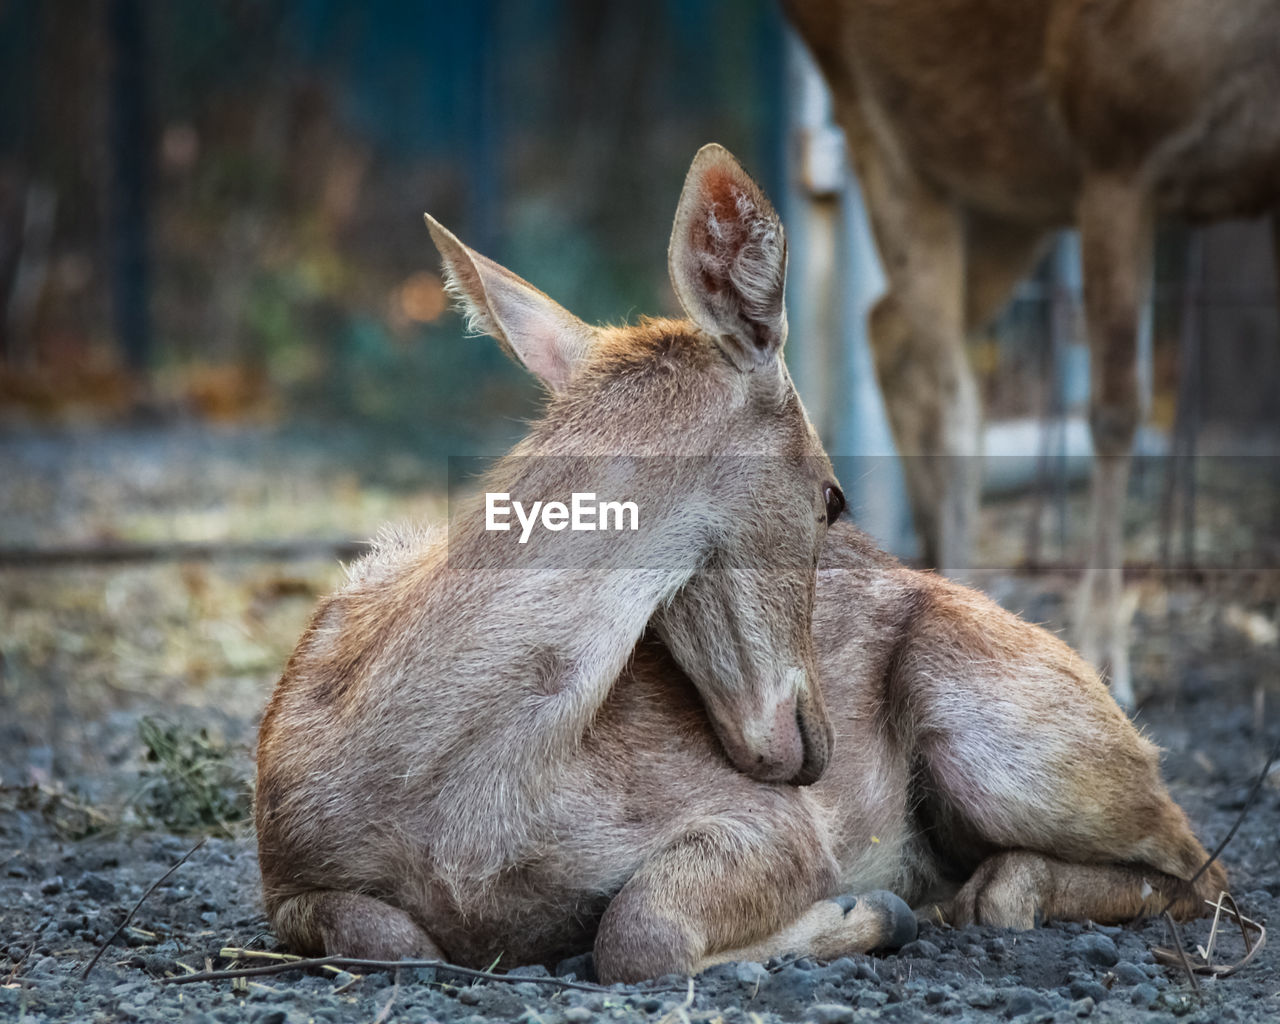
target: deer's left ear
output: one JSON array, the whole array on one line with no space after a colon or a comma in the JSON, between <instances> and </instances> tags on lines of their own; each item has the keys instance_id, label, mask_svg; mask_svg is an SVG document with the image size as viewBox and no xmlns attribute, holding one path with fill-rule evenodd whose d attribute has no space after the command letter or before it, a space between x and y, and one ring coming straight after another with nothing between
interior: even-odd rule
<instances>
[{"instance_id":1,"label":"deer's left ear","mask_svg":"<svg viewBox=\"0 0 1280 1024\"><path fill-rule=\"evenodd\" d=\"M747 371L776 358L786 338L787 326L784 298L786 267L786 241L781 223L769 200L728 151L715 144L704 146L696 155L687 176L676 213L669 250L669 271L676 294L687 315L700 329L714 337L739 367Z\"/></svg>"},{"instance_id":2,"label":"deer's left ear","mask_svg":"<svg viewBox=\"0 0 1280 1024\"><path fill-rule=\"evenodd\" d=\"M495 337L505 349L553 391L562 390L593 345L596 331L516 274L466 246L428 214L427 227L444 261L446 290L457 299L470 330Z\"/></svg>"}]
</instances>

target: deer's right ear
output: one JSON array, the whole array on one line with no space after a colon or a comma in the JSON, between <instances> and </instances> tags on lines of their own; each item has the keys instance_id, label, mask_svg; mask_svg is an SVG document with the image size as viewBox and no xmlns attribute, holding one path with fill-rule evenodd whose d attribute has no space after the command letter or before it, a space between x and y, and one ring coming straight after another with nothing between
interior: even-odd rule
<instances>
[{"instance_id":1,"label":"deer's right ear","mask_svg":"<svg viewBox=\"0 0 1280 1024\"><path fill-rule=\"evenodd\" d=\"M495 262L468 248L428 214L424 216L433 240L443 257L446 289L456 300L471 332L490 335L554 392L564 387L594 343L596 331L527 282Z\"/></svg>"},{"instance_id":2,"label":"deer's right ear","mask_svg":"<svg viewBox=\"0 0 1280 1024\"><path fill-rule=\"evenodd\" d=\"M787 321L784 303L786 245L782 225L768 199L728 151L715 144L704 146L696 155L688 173L677 210L669 250L669 269L673 287L687 315L700 329L714 337L734 362L746 371L775 359L786 337Z\"/></svg>"}]
</instances>

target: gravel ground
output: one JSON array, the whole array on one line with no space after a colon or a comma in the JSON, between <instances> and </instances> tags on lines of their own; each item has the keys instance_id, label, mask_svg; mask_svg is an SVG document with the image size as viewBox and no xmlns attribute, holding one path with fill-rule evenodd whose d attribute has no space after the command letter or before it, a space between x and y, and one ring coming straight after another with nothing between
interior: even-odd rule
<instances>
[{"instance_id":1,"label":"gravel ground","mask_svg":"<svg viewBox=\"0 0 1280 1024\"><path fill-rule=\"evenodd\" d=\"M7 971L0 966L0 1020L63 1021L401 1021L680 1021L734 1022L887 1020L1026 1021L1272 1021L1280 1019L1280 973L1273 948L1231 978L1204 980L1194 993L1182 972L1157 965L1151 949L1171 941L1156 921L1125 929L1054 923L1033 932L923 925L918 939L895 954L836 961L722 965L692 980L670 977L645 985L588 992L535 982L476 982L419 969L391 972L279 974L237 983L227 980L178 985L170 981L211 964L231 967L223 948L274 948L260 906L252 837L210 840L145 900L129 928L104 955L86 982L80 976L88 960L143 893L192 846L192 838L145 831L72 840L58 837L74 826L75 807L32 787L8 787L0 807L0 947L7 955ZM1171 712L1151 711L1147 727L1156 738L1181 749L1167 759L1176 794L1210 843L1226 834L1245 800L1249 780L1235 771L1261 757L1262 739L1251 734L1252 708L1205 701ZM1264 923L1280 912L1280 789L1266 784L1226 855L1243 912ZM552 966L557 977L591 979L589 958ZM1220 959L1228 963L1240 955L1239 937L1225 933ZM1187 947L1208 937L1207 920L1185 927ZM1220 753L1222 765L1205 766L1205 749ZM546 967L517 970L518 974L549 978ZM1194 746L1188 743L1187 721L1197 722Z\"/></svg>"},{"instance_id":2,"label":"gravel ground","mask_svg":"<svg viewBox=\"0 0 1280 1024\"><path fill-rule=\"evenodd\" d=\"M139 719L160 710L186 724L243 790L249 782L251 732L262 702L317 593L332 584L333 566L170 567L0 572L0 1021L247 1021L277 1024L314 1021L737 1022L953 1019L957 1021L1280 1021L1280 960L1271 946L1234 977L1204 980L1195 992L1181 971L1157 965L1152 949L1173 942L1158 921L1121 929L1054 923L1030 933L923 925L918 940L894 954L816 963L725 964L699 976L598 991L567 988L538 979L591 979L589 959L516 970L530 980L477 982L428 970L286 973L245 980L173 984L192 970L232 966L223 949L274 949L260 906L253 840L242 821L214 824L215 835L145 899L129 927L82 981L84 967L138 899L197 841L195 834L172 834L155 802L156 767L142 758ZM1166 773L1207 847L1219 842L1235 822L1276 731L1275 580L1255 573L1246 580L1138 593L1136 665L1152 696L1138 719L1166 751ZM209 446L152 445L146 474L127 472L131 441L106 452L80 442L74 448L75 487L57 468L68 452L48 438L33 462L29 440L7 448L0 437L0 463L10 474L0 492L0 525L11 527L9 542L97 536L149 536L154 523L183 522L201 537L226 523L245 530L242 508L269 500L286 520L295 501L328 501L329 512L316 512L316 532L333 532L326 515L382 517L431 504L420 495L368 497L364 488L337 502L314 465L258 483L236 472L234 456L216 463L229 482L212 498L198 485ZM1224 856L1242 911L1265 925L1280 912L1280 772L1273 771ZM1004 576L989 586L1003 603L1056 622L1068 592L1064 584ZM1229 963L1241 955L1240 938L1226 930L1216 959ZM1183 929L1187 950L1209 937L1207 919ZM179 506L198 501L206 507L195 526ZM59 501L56 516L36 514L45 500ZM40 470L19 476L28 460Z\"/></svg>"}]
</instances>

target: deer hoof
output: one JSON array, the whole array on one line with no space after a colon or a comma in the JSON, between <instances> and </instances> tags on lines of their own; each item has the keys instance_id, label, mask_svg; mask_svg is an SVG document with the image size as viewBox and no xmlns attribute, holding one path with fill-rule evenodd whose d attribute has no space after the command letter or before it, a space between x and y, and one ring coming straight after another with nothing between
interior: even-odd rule
<instances>
[{"instance_id":1,"label":"deer hoof","mask_svg":"<svg viewBox=\"0 0 1280 1024\"><path fill-rule=\"evenodd\" d=\"M859 906L863 913L873 913L880 921L879 935L882 939L872 948L881 949L897 949L917 938L917 919L908 904L895 894L884 889L855 895L846 893L832 899L847 914Z\"/></svg>"}]
</instances>

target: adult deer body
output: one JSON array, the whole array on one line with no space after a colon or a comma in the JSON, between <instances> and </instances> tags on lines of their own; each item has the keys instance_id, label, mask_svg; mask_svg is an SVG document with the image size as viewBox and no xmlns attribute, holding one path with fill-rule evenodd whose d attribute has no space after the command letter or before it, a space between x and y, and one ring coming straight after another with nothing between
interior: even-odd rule
<instances>
[{"instance_id":1,"label":"adult deer body","mask_svg":"<svg viewBox=\"0 0 1280 1024\"><path fill-rule=\"evenodd\" d=\"M776 458L676 459L643 480L644 507L667 518L641 561L617 565L592 544L592 564L514 570L504 557L490 566L464 515L446 549L428 537L392 537L355 569L348 587L322 602L269 704L260 737L257 818L265 900L278 935L296 950L382 957L423 954L472 965L553 960L593 942L598 973L608 981L698 970L718 961L798 951L828 958L907 940L915 919L887 885L919 904L943 897L954 919L1031 927L1038 915L1123 920L1172 896L1184 916L1224 881L1216 866L1192 891L1184 883L1205 856L1159 779L1154 749L1139 737L1092 671L1060 642L956 584L900 567L844 522L827 467L781 367L783 248L773 211L727 155L711 148L694 161L672 238L673 282L692 319L593 332L512 275L435 230L454 281L478 326L505 341L554 390L549 412L517 452L541 457L503 462L493 481L514 490L530 472L544 494L564 487L564 465L592 452L787 452ZM815 658L832 697L827 714L815 684Z\"/></svg>"},{"instance_id":2,"label":"adult deer body","mask_svg":"<svg viewBox=\"0 0 1280 1024\"><path fill-rule=\"evenodd\" d=\"M1274 101L1280 86L1280 7L1271 0L1238 0L1213 6L1194 0L783 0L829 83L865 197L889 287L871 316L871 344L895 439L905 459L908 490L928 562L949 573L965 568L977 496L980 412L963 340L993 317L1038 255L1049 230L1075 223L1081 232L1087 330L1092 354L1091 422L1095 452L1089 558L1077 615L1081 650L1108 673L1118 700L1132 704L1126 627L1121 610L1121 518L1133 438L1142 413L1136 366L1137 317L1150 274L1152 218L1164 213L1195 220L1259 214L1280 208L1280 122Z\"/></svg>"}]
</instances>

